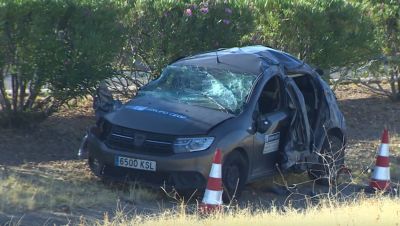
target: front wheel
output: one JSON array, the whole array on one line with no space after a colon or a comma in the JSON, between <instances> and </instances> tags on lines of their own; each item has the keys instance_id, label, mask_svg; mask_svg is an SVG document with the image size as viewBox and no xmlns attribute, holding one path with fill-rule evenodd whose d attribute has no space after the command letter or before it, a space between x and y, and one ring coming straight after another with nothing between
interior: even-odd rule
<instances>
[{"instance_id":1,"label":"front wheel","mask_svg":"<svg viewBox=\"0 0 400 226\"><path fill-rule=\"evenodd\" d=\"M344 164L344 152L345 148L344 143L344 139L336 135L328 134L325 139L324 143L318 157L318 162L314 163L311 167L308 172L309 176L313 179L315 179L318 184L325 185L335 184L336 182L338 172Z\"/></svg>"},{"instance_id":2,"label":"front wheel","mask_svg":"<svg viewBox=\"0 0 400 226\"><path fill-rule=\"evenodd\" d=\"M246 182L248 169L248 165L246 161L239 152L235 151L228 156L223 163L222 168L222 180L224 189L223 196L223 202L228 203L236 198L240 197L241 194L245 186Z\"/></svg>"}]
</instances>

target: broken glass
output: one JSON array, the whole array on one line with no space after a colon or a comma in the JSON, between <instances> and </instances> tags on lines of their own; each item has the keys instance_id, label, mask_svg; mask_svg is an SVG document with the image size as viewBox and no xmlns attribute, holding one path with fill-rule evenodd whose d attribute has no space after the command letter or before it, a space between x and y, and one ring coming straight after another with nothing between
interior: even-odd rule
<instances>
[{"instance_id":1,"label":"broken glass","mask_svg":"<svg viewBox=\"0 0 400 226\"><path fill-rule=\"evenodd\" d=\"M233 72L228 70L215 68L207 68L195 66L169 66L165 68L160 78L152 82L148 85L142 88L138 95L151 95L157 98L166 99L170 101L175 101L186 104L200 106L219 110L235 114L238 114L242 109L250 92L257 75L251 74Z\"/></svg>"}]
</instances>

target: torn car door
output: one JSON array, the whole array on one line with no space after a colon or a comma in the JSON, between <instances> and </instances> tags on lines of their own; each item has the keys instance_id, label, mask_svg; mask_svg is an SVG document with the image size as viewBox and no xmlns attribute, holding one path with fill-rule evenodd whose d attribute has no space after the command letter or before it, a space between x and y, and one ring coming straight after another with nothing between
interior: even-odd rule
<instances>
[{"instance_id":1,"label":"torn car door","mask_svg":"<svg viewBox=\"0 0 400 226\"><path fill-rule=\"evenodd\" d=\"M285 84L285 91L288 97L289 113L290 122L289 127L289 131L287 136L286 143L282 155L282 159L280 165L282 169L287 169L291 167L297 163L305 162L305 158L310 154L310 127L303 95L297 86L292 78L286 77L284 82ZM300 164L301 166L305 164Z\"/></svg>"},{"instance_id":2,"label":"torn car door","mask_svg":"<svg viewBox=\"0 0 400 226\"><path fill-rule=\"evenodd\" d=\"M313 80L316 86L320 101L319 100L318 107L318 117L315 124L313 128L313 146L314 150L320 150L322 146L326 136L327 132L330 128L342 128L342 132L345 133L345 129L346 127L344 118L338 106L335 95L330 88L328 84L325 83L319 75L313 74Z\"/></svg>"}]
</instances>

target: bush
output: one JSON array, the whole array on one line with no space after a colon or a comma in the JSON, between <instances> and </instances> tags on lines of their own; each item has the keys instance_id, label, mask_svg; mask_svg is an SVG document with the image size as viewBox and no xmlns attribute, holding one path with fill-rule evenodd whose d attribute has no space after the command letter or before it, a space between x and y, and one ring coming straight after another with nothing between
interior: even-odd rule
<instances>
[{"instance_id":1,"label":"bush","mask_svg":"<svg viewBox=\"0 0 400 226\"><path fill-rule=\"evenodd\" d=\"M372 38L369 18L363 15L360 9L360 3L352 3L342 0L325 1L321 0L289 0L269 1L259 0L253 1L243 0L233 1L211 0L207 1L195 0L176 1L172 0L100 0L61 0L57 1L43 0L0 0L0 108L4 112L42 112L47 116L71 99L92 93L99 81L110 77L128 78L126 71L133 72L146 69L155 79L165 65L178 58L200 52L225 47L241 46L248 44L262 44L289 52L310 63L326 69L343 66L369 57ZM145 82L135 78L130 82L137 88ZM7 93L5 85L7 79L11 80L12 86ZM139 77L144 73L138 73Z\"/></svg>"},{"instance_id":2,"label":"bush","mask_svg":"<svg viewBox=\"0 0 400 226\"><path fill-rule=\"evenodd\" d=\"M313 65L326 69L330 69L333 67L339 67L356 62L369 57L374 53L370 45L373 41L373 34L370 28L372 24L371 20L363 15L360 5L356 3L352 3L342 0L325 1L323 0L306 0L294 1L290 0L270 1L266 1L259 0L254 3L255 18L257 27L254 33L248 38L250 42L268 45L288 52Z\"/></svg>"},{"instance_id":3,"label":"bush","mask_svg":"<svg viewBox=\"0 0 400 226\"><path fill-rule=\"evenodd\" d=\"M124 29L119 17L122 10L114 1L103 1L97 2L88 0L60 1L22 0L18 1L8 0L0 0L0 105L3 112L42 112L46 115L51 114L70 99L89 94L98 81L112 76L113 72L112 63L123 45L124 37ZM6 91L7 80L11 81L10 93ZM44 88L48 89L45 93Z\"/></svg>"},{"instance_id":4,"label":"bush","mask_svg":"<svg viewBox=\"0 0 400 226\"><path fill-rule=\"evenodd\" d=\"M178 58L200 52L225 47L240 46L242 37L253 29L253 15L245 2L221 1L189 1L153 0L138 0L135 7L130 13L128 22L130 26L130 44L133 48L136 57L147 65L156 77L165 65Z\"/></svg>"}]
</instances>

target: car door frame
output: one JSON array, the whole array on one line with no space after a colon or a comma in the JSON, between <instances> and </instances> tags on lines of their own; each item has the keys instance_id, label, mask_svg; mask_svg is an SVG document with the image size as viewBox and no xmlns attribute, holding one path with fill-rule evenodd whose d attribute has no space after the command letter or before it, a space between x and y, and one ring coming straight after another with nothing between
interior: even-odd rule
<instances>
[{"instance_id":1,"label":"car door frame","mask_svg":"<svg viewBox=\"0 0 400 226\"><path fill-rule=\"evenodd\" d=\"M342 113L339 109L334 92L330 89L329 85L323 80L317 72L313 72L315 73L310 73L310 75L318 89L320 99L318 105L318 117L315 124L313 128L313 145L314 151L319 152L323 144L328 131L332 128L341 128L341 132L343 133L344 139L343 143L346 143L345 136L346 138L346 134L345 127L346 129L344 117Z\"/></svg>"},{"instance_id":2,"label":"car door frame","mask_svg":"<svg viewBox=\"0 0 400 226\"><path fill-rule=\"evenodd\" d=\"M273 152L265 154L263 159L259 157L264 155L259 153L264 150L264 146L260 147L260 142L262 138L265 143L265 137L266 133L270 133L273 131L269 130L265 133L260 133L256 130L253 136L252 162L251 167L249 174L249 178L250 180L271 175L273 175L276 171L275 164L279 157L279 151L283 148L282 143L284 142L280 142L278 151ZM255 103L253 111L256 116L252 118L255 122L257 119L259 114L258 107L258 102L261 96L262 91L267 84L272 78L276 77L279 79L281 98L281 106L279 111L268 114L266 115L270 117L274 114L284 114L283 117L287 117L287 114L285 110L287 107L287 98L285 94L285 88L284 80L286 76L280 71L276 71L273 73L267 70L263 73L268 74L265 78L261 80L255 96ZM265 163L266 158L268 160ZM282 133L282 138L284 135ZM257 141L259 142L257 145Z\"/></svg>"}]
</instances>

